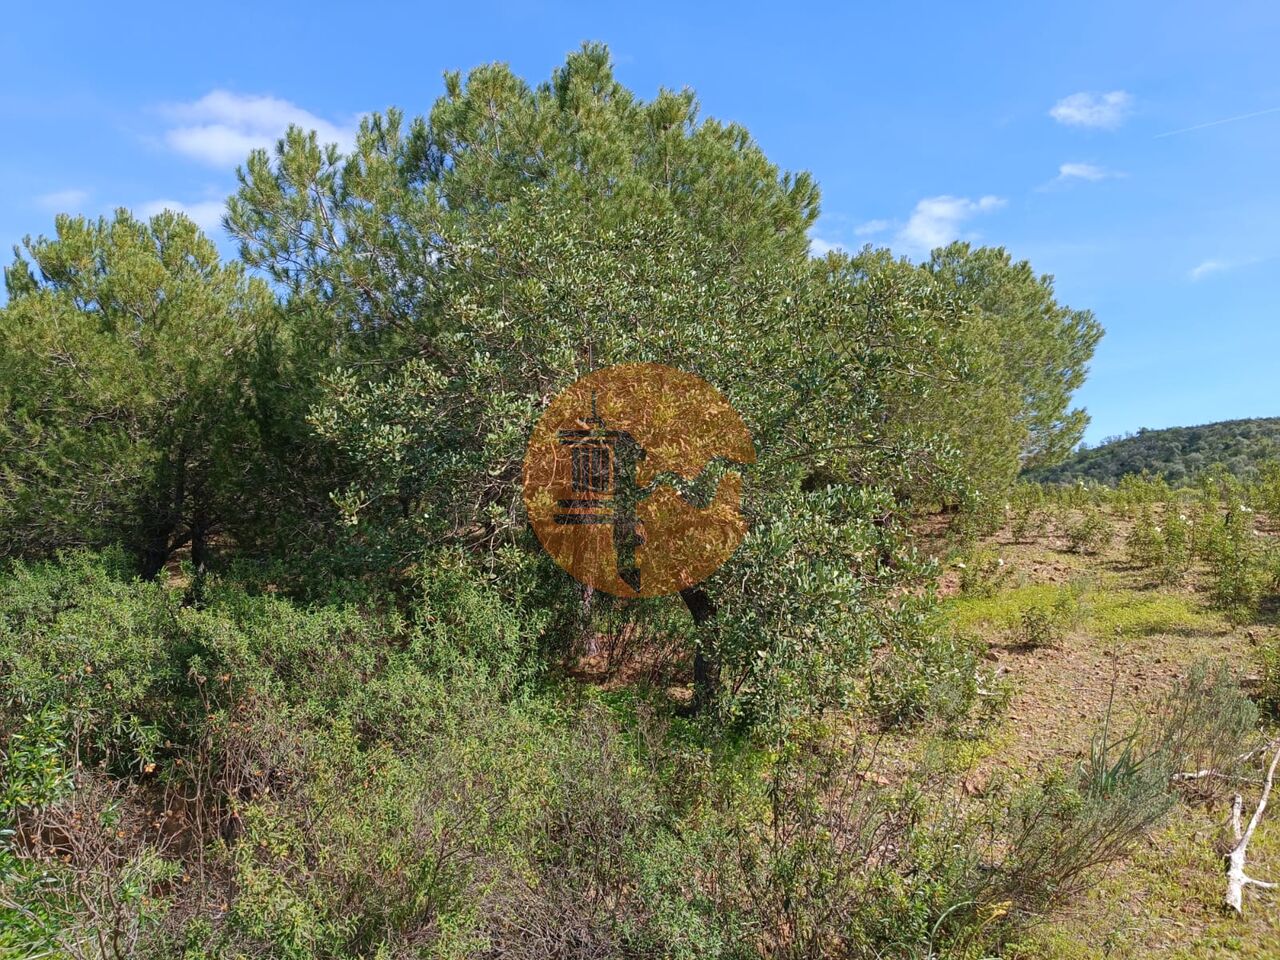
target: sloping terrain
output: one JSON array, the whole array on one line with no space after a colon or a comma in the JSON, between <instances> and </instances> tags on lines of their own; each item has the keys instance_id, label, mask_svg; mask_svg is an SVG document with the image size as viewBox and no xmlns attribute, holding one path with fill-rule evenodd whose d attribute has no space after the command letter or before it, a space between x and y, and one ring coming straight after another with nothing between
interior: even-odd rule
<instances>
[{"instance_id":1,"label":"sloping terrain","mask_svg":"<svg viewBox=\"0 0 1280 960\"><path fill-rule=\"evenodd\" d=\"M1248 690L1258 687L1258 646L1274 642L1279 631L1273 622L1234 622L1211 606L1201 570L1194 569L1178 585L1154 585L1148 573L1127 562L1124 541L1129 522L1111 514L1112 540L1095 554L1076 553L1050 522L1020 541L1005 530L981 545L981 553L996 558L992 575L976 589L959 590L955 565L944 581L947 617L958 629L980 637L988 646L987 658L1008 694L1008 708L974 740L939 736L925 746L964 771L964 793L980 797L996 784L1041 777L1056 768L1069 770L1087 756L1093 735L1110 710L1113 728L1124 729L1141 722L1161 695L1200 662L1228 664ZM1273 892L1250 889L1243 917L1230 916L1222 909L1231 791L1240 790L1250 811L1259 791L1254 767L1248 781L1230 785L1209 798L1184 797L1162 827L1124 863L1108 869L1085 898L1032 929L1004 955L1009 960L1077 960L1108 957L1274 957L1280 954L1280 901ZM1280 880L1280 813L1270 808L1249 847L1250 868L1259 879ZM1028 637L1026 611L1050 605L1069 597L1072 614L1054 636Z\"/></svg>"}]
</instances>

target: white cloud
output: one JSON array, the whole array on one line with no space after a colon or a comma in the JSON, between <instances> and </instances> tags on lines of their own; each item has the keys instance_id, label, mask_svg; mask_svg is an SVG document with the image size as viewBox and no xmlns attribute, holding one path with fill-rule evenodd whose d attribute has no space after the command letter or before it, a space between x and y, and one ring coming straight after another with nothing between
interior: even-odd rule
<instances>
[{"instance_id":1,"label":"white cloud","mask_svg":"<svg viewBox=\"0 0 1280 960\"><path fill-rule=\"evenodd\" d=\"M184 214L203 230L210 231L219 228L225 208L225 202L221 200L204 201L189 203L168 199L159 199L140 204L137 208L137 212L140 216L149 218L165 210L169 210Z\"/></svg>"},{"instance_id":2,"label":"white cloud","mask_svg":"<svg viewBox=\"0 0 1280 960\"><path fill-rule=\"evenodd\" d=\"M887 229L892 225L890 221L883 219L874 219L854 227L854 233L859 236L866 236L882 232Z\"/></svg>"},{"instance_id":3,"label":"white cloud","mask_svg":"<svg viewBox=\"0 0 1280 960\"><path fill-rule=\"evenodd\" d=\"M828 241L816 236L810 236L810 251L812 256L817 257L822 257L833 251L839 251L844 249L842 245L838 242Z\"/></svg>"},{"instance_id":4,"label":"white cloud","mask_svg":"<svg viewBox=\"0 0 1280 960\"><path fill-rule=\"evenodd\" d=\"M290 125L316 131L321 144L336 143L343 149L349 148L355 137L357 122L334 123L317 116L291 102L270 96L241 95L222 90L214 90L194 102L167 106L164 111L177 125L165 131L164 141L176 151L214 166L229 166L243 162L252 148L270 148Z\"/></svg>"},{"instance_id":5,"label":"white cloud","mask_svg":"<svg viewBox=\"0 0 1280 960\"><path fill-rule=\"evenodd\" d=\"M38 205L48 210L58 212L77 213L90 195L87 190L71 188L52 192L37 196L35 200Z\"/></svg>"},{"instance_id":6,"label":"white cloud","mask_svg":"<svg viewBox=\"0 0 1280 960\"><path fill-rule=\"evenodd\" d=\"M1126 177L1125 173L1108 169L1097 164L1082 162L1069 162L1059 165L1058 176L1036 188L1039 191L1051 190L1078 182L1096 182L1109 179L1116 179Z\"/></svg>"},{"instance_id":7,"label":"white cloud","mask_svg":"<svg viewBox=\"0 0 1280 960\"><path fill-rule=\"evenodd\" d=\"M1094 182L1119 176L1120 175L1095 164L1078 162L1071 162L1060 164L1058 181L1082 180Z\"/></svg>"},{"instance_id":8,"label":"white cloud","mask_svg":"<svg viewBox=\"0 0 1280 960\"><path fill-rule=\"evenodd\" d=\"M1122 89L1102 94L1083 92L1073 94L1058 101L1049 112L1051 117L1060 123L1070 126L1110 129L1118 127L1126 118L1131 110L1133 97Z\"/></svg>"},{"instance_id":9,"label":"white cloud","mask_svg":"<svg viewBox=\"0 0 1280 960\"><path fill-rule=\"evenodd\" d=\"M1232 259L1207 259L1190 270L1187 276L1193 281L1198 281L1215 274L1240 268L1252 266L1272 258L1261 256Z\"/></svg>"},{"instance_id":10,"label":"white cloud","mask_svg":"<svg viewBox=\"0 0 1280 960\"><path fill-rule=\"evenodd\" d=\"M895 235L895 244L911 252L926 253L939 246L943 246L959 237L961 224L975 216L997 210L1006 203L1002 198L989 195L976 200L967 198L944 195L922 199L918 202L906 224Z\"/></svg>"},{"instance_id":11,"label":"white cloud","mask_svg":"<svg viewBox=\"0 0 1280 960\"><path fill-rule=\"evenodd\" d=\"M1220 272L1229 268L1230 264L1225 261L1213 259L1209 259L1200 263L1189 272L1189 278L1194 281L1198 281L1214 273Z\"/></svg>"}]
</instances>

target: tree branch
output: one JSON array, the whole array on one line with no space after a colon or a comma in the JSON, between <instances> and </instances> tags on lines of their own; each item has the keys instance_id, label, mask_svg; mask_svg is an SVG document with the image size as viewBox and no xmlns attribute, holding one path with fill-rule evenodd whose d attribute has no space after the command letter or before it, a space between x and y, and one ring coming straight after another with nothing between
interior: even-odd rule
<instances>
[{"instance_id":1,"label":"tree branch","mask_svg":"<svg viewBox=\"0 0 1280 960\"><path fill-rule=\"evenodd\" d=\"M1253 886L1265 889L1277 889L1277 884L1257 880L1245 874L1245 861L1248 845L1267 806L1277 768L1280 763L1280 746L1277 746L1265 777L1259 802L1246 827L1242 829L1243 796L1236 794L1233 799L1231 821L1233 836L1237 843L1227 856L1227 870L1228 886L1224 901L1227 907L1238 915L1242 914L1243 891L1246 886Z\"/></svg>"}]
</instances>

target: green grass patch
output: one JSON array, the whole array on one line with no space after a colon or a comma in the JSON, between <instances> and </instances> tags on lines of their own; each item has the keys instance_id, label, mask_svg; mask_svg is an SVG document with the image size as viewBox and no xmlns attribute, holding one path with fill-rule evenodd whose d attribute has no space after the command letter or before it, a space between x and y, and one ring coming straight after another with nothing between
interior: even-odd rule
<instances>
[{"instance_id":1,"label":"green grass patch","mask_svg":"<svg viewBox=\"0 0 1280 960\"><path fill-rule=\"evenodd\" d=\"M1229 628L1220 614L1205 608L1185 594L1150 591L1118 590L1100 590L1090 595L1088 626L1093 633L1104 638L1119 634L1129 636L1144 636L1156 634L1217 634Z\"/></svg>"},{"instance_id":2,"label":"green grass patch","mask_svg":"<svg viewBox=\"0 0 1280 960\"><path fill-rule=\"evenodd\" d=\"M971 736L951 736L940 734L928 738L924 746L925 764L931 768L950 773L964 773L974 768L983 760L1007 748L1015 738L1015 732L1006 726L989 727L987 734Z\"/></svg>"},{"instance_id":3,"label":"green grass patch","mask_svg":"<svg viewBox=\"0 0 1280 960\"><path fill-rule=\"evenodd\" d=\"M1185 594L1159 591L1122 589L1077 582L1076 584L1032 584L1009 589L990 597L955 597L944 603L943 614L952 627L985 635L1014 628L1028 610L1037 607L1050 607L1066 593L1075 592L1079 604L1080 620L1075 630L1100 638L1111 638L1117 635L1137 637L1160 634L1217 634L1229 628L1220 613L1207 609Z\"/></svg>"}]
</instances>

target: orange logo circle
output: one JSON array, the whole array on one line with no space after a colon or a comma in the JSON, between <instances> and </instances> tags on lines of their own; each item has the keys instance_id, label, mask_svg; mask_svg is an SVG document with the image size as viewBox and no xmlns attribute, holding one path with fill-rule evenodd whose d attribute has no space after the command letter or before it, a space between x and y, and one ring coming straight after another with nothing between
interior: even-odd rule
<instances>
[{"instance_id":1,"label":"orange logo circle","mask_svg":"<svg viewBox=\"0 0 1280 960\"><path fill-rule=\"evenodd\" d=\"M557 563L584 584L621 597L649 597L675 593L707 578L731 556L747 531L740 507L743 465L755 463L755 449L743 421L717 389L695 375L656 363L618 365L598 370L572 384L551 402L533 431L525 458L523 480L524 502L537 537Z\"/></svg>"}]
</instances>

